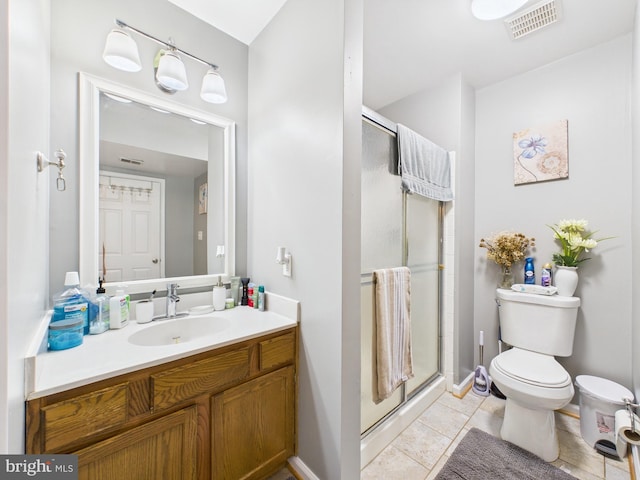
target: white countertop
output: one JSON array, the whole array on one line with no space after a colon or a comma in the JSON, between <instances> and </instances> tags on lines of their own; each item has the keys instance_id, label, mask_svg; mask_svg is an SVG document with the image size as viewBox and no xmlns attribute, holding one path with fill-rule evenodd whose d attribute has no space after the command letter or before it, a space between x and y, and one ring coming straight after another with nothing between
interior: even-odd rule
<instances>
[{"instance_id":1,"label":"white countertop","mask_svg":"<svg viewBox=\"0 0 640 480\"><path fill-rule=\"evenodd\" d=\"M228 320L229 327L217 333L182 343L158 346L141 346L130 343L128 339L133 333L167 322L179 322L187 317L170 320L163 320L142 324L131 321L123 329L111 330L99 335L85 335L81 346L61 351L48 351L39 346L25 360L25 391L27 400L41 397L141 369L161 364L189 356L296 326L299 320L299 311L298 302L275 295L269 294L269 311L262 312L245 306L241 306L226 310L213 312L203 316L214 316Z\"/></svg>"}]
</instances>

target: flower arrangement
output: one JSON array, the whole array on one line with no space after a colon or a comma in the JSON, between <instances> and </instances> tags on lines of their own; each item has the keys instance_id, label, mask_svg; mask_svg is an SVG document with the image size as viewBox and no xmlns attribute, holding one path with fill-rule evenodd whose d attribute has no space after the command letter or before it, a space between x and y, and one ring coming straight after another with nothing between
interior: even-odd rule
<instances>
[{"instance_id":1,"label":"flower arrangement","mask_svg":"<svg viewBox=\"0 0 640 480\"><path fill-rule=\"evenodd\" d=\"M481 239L479 246L487 249L487 258L504 268L510 269L513 264L525 258L525 253L528 248L535 246L535 238L530 238L521 233L511 232L501 232L488 239Z\"/></svg>"},{"instance_id":2,"label":"flower arrangement","mask_svg":"<svg viewBox=\"0 0 640 480\"><path fill-rule=\"evenodd\" d=\"M598 242L608 239L604 238L598 240L591 238L596 232L588 232L587 229L588 224L587 220L581 219L579 220L573 219L559 221L556 225L549 226L554 233L554 238L560 242L562 249L562 253L553 253L553 261L557 266L576 267L582 262L590 258L580 258L583 253L587 253L598 245Z\"/></svg>"}]
</instances>

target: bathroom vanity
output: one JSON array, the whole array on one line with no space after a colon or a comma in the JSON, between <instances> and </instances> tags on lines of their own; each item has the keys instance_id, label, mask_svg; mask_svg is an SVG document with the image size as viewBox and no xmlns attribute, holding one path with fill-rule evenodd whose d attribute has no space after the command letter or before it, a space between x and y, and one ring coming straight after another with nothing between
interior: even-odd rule
<instances>
[{"instance_id":1,"label":"bathroom vanity","mask_svg":"<svg viewBox=\"0 0 640 480\"><path fill-rule=\"evenodd\" d=\"M129 342L128 338L144 336L145 329L163 325L131 325L121 331L113 331L94 337L86 337L83 346L66 351L42 353L35 361L35 370L41 369L27 398L26 453L72 453L78 455L79 478L91 480L121 478L152 479L261 479L278 470L295 451L295 427L297 336L297 321L269 312L257 312L245 306L219 313L228 327L207 339L201 338L173 345L142 346ZM75 362L76 372L59 373L57 381L47 377L58 368L71 368ZM83 372L91 370L85 363L97 362L95 370L99 380L94 381ZM112 352L111 366L106 365L102 356L107 350ZM105 344L119 345L120 349L109 350Z\"/></svg>"}]
</instances>

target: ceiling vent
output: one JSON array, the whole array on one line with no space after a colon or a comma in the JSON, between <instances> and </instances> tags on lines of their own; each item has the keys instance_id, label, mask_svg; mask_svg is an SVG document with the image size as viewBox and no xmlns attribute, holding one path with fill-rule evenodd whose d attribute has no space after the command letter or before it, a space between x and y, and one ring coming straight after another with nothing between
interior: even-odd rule
<instances>
[{"instance_id":1,"label":"ceiling vent","mask_svg":"<svg viewBox=\"0 0 640 480\"><path fill-rule=\"evenodd\" d=\"M521 12L516 15L510 17L505 20L505 26L513 40L523 37L541 29L558 21L561 17L561 10L559 0L544 0Z\"/></svg>"},{"instance_id":2,"label":"ceiling vent","mask_svg":"<svg viewBox=\"0 0 640 480\"><path fill-rule=\"evenodd\" d=\"M120 161L124 163L127 163L133 165L139 166L143 164L144 162L143 160L133 159L122 157L120 157Z\"/></svg>"}]
</instances>

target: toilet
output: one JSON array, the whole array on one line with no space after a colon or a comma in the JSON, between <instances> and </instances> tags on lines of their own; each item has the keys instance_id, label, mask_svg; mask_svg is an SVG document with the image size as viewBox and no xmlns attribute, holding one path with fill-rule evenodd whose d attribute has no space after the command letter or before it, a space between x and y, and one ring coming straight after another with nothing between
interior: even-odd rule
<instances>
[{"instance_id":1,"label":"toilet","mask_svg":"<svg viewBox=\"0 0 640 480\"><path fill-rule=\"evenodd\" d=\"M503 422L500 434L503 439L535 454L548 462L556 460L559 454L559 446L555 423L554 411L567 405L573 397L574 390L570 374L556 361L555 356L567 357L572 354L575 329L580 298L522 293L499 288L496 293L498 306L502 341L513 347L495 357L490 364L489 372L492 381L507 398Z\"/></svg>"}]
</instances>

